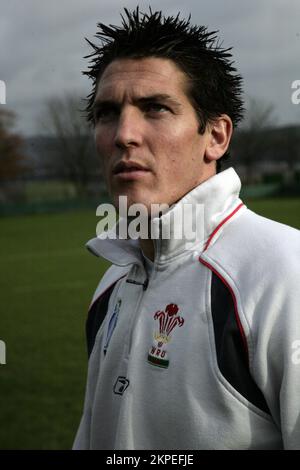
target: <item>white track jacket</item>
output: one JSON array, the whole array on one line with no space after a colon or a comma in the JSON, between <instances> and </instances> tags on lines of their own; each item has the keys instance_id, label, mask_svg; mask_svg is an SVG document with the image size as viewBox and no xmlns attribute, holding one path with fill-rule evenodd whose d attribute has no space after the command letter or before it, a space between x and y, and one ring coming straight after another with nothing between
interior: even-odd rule
<instances>
[{"instance_id":1,"label":"white track jacket","mask_svg":"<svg viewBox=\"0 0 300 470\"><path fill-rule=\"evenodd\" d=\"M194 189L157 219L154 267L148 278L139 246L135 240L92 239L88 244L89 250L113 263L102 279L96 291L90 308L87 330L90 353L84 411L74 444L74 449L169 449L237 449L300 449L300 231L257 215L246 207L239 198L240 180L234 169L230 168L212 177ZM204 214L189 213L191 218L202 217L200 234L191 239L175 237L176 224L172 222L184 204L203 204ZM162 234L166 226L171 227L170 239L163 239Z\"/></svg>"}]
</instances>

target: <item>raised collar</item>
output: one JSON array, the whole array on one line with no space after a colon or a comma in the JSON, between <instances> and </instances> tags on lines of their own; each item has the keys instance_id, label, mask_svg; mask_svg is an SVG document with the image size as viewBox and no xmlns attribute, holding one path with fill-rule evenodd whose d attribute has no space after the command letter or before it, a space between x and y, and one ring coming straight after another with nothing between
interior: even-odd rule
<instances>
[{"instance_id":1,"label":"raised collar","mask_svg":"<svg viewBox=\"0 0 300 470\"><path fill-rule=\"evenodd\" d=\"M155 252L155 264L161 264L166 263L175 257L181 256L184 252L191 250L203 251L209 243L213 243L212 237L221 224L235 213L241 205L239 194L241 187L240 179L232 167L213 176L199 185L188 193L161 216L153 219L153 228ZM127 239L113 239L97 237L89 241L86 246L94 254L105 258L114 264L124 266L136 263L143 264L142 254L137 240ZM184 226L184 230L178 230L180 225ZM165 238L166 232L171 237Z\"/></svg>"}]
</instances>

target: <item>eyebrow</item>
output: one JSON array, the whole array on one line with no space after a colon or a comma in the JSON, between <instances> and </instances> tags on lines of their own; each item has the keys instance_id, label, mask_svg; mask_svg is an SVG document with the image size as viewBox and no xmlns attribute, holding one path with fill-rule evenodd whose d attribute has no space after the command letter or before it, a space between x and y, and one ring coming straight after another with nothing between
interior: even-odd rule
<instances>
[{"instance_id":1,"label":"eyebrow","mask_svg":"<svg viewBox=\"0 0 300 470\"><path fill-rule=\"evenodd\" d=\"M178 108L182 107L181 103L168 94L154 94L152 95L139 97L132 100L133 104L141 105L146 104L152 102L159 102L161 101L169 103L175 107ZM107 99L102 99L100 98L93 103L92 108L92 112L102 107L109 106L120 107L120 103L118 101Z\"/></svg>"}]
</instances>

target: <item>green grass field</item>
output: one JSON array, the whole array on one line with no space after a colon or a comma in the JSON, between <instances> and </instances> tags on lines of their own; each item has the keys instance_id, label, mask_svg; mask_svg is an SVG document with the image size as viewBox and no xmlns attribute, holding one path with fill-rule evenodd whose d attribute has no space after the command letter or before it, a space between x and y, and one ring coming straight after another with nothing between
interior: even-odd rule
<instances>
[{"instance_id":1,"label":"green grass field","mask_svg":"<svg viewBox=\"0 0 300 470\"><path fill-rule=\"evenodd\" d=\"M6 341L7 365L0 365L0 449L67 449L71 447L81 414L83 402L87 365L84 327L87 309L96 286L108 264L89 254L84 247L85 241L94 236L97 219L93 211L14 217L0 218L1 273L0 284L1 295L0 340ZM248 201L248 207L263 215L300 228L300 199L271 200Z\"/></svg>"}]
</instances>

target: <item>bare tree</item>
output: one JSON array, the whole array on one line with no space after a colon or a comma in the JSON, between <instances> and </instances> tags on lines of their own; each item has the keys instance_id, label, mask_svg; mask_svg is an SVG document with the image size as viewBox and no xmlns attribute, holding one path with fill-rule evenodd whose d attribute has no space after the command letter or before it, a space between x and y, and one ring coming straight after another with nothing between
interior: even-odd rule
<instances>
[{"instance_id":1,"label":"bare tree","mask_svg":"<svg viewBox=\"0 0 300 470\"><path fill-rule=\"evenodd\" d=\"M14 179L24 174L27 168L24 155L22 151L23 141L20 135L16 134L12 129L14 125L16 116L13 112L2 108L0 110L0 180L9 179Z\"/></svg>"},{"instance_id":2,"label":"bare tree","mask_svg":"<svg viewBox=\"0 0 300 470\"><path fill-rule=\"evenodd\" d=\"M16 116L12 111L1 108L0 111L0 183L1 187L0 192L0 201L4 202L18 200L24 196L23 191L23 183L21 180L29 169L29 166L25 156L23 147L24 143L20 135L13 131Z\"/></svg>"},{"instance_id":3,"label":"bare tree","mask_svg":"<svg viewBox=\"0 0 300 470\"><path fill-rule=\"evenodd\" d=\"M286 162L288 166L288 170L285 179L287 184L293 184L294 182L297 167L300 162L300 126L287 126L281 130L283 131L278 133L277 140L278 140L277 145L282 148L282 153Z\"/></svg>"},{"instance_id":4,"label":"bare tree","mask_svg":"<svg viewBox=\"0 0 300 470\"><path fill-rule=\"evenodd\" d=\"M83 105L82 99L77 94L67 94L61 98L57 97L47 100L45 104L45 111L41 118L41 123L47 134L55 137L56 143L56 157L47 166L54 169L57 174L67 179L73 183L79 197L85 197L88 192L88 187L89 183L95 174L100 178L100 167L98 159L95 152L91 129L87 123L82 111Z\"/></svg>"},{"instance_id":5,"label":"bare tree","mask_svg":"<svg viewBox=\"0 0 300 470\"><path fill-rule=\"evenodd\" d=\"M243 160L247 168L248 178L250 181L255 179L254 167L260 160L260 155L261 155L268 150L271 144L267 137L267 131L276 125L276 119L274 115L274 108L273 104L268 104L253 98L249 98L249 103L247 109L246 117L237 139L237 146L243 154Z\"/></svg>"}]
</instances>

